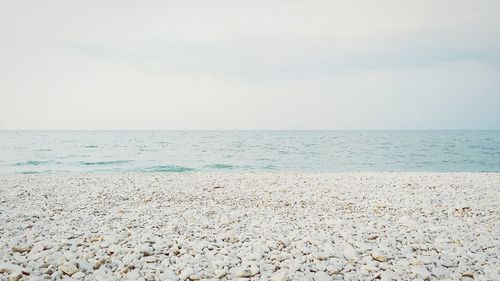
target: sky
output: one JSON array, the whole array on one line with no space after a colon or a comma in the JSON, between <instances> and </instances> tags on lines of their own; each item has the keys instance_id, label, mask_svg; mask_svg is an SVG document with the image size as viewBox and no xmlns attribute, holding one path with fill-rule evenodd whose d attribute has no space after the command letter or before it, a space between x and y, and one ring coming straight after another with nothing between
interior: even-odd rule
<instances>
[{"instance_id":1,"label":"sky","mask_svg":"<svg viewBox=\"0 0 500 281\"><path fill-rule=\"evenodd\" d=\"M52 1L0 0L0 129L323 129L500 129L500 0L453 0L273 1L126 1Z\"/></svg>"}]
</instances>

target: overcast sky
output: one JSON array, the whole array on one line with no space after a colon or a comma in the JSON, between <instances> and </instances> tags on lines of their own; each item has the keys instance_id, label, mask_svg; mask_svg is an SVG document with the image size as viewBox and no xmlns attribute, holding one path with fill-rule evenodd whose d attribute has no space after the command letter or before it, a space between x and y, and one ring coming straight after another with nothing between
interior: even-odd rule
<instances>
[{"instance_id":1,"label":"overcast sky","mask_svg":"<svg viewBox=\"0 0 500 281\"><path fill-rule=\"evenodd\" d=\"M312 1L47 1L0 0L0 129L500 129L500 0Z\"/></svg>"}]
</instances>

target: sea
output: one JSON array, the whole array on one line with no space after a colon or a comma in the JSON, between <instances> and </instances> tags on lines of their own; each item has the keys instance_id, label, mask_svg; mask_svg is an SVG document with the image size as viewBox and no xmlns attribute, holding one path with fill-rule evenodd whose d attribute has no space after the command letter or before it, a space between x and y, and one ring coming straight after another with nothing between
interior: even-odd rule
<instances>
[{"instance_id":1,"label":"sea","mask_svg":"<svg viewBox=\"0 0 500 281\"><path fill-rule=\"evenodd\" d=\"M500 172L500 131L0 131L0 173L38 174L57 173L126 173L139 172L154 173L233 172L439 172Z\"/></svg>"}]
</instances>

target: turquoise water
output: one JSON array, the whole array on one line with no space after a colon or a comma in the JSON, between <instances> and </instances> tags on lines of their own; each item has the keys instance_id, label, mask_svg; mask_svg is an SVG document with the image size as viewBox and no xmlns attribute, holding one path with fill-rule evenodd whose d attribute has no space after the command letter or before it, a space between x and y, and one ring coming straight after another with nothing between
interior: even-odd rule
<instances>
[{"instance_id":1,"label":"turquoise water","mask_svg":"<svg viewBox=\"0 0 500 281\"><path fill-rule=\"evenodd\" d=\"M115 172L185 172L208 171L322 171L337 172L360 171L421 171L444 172L500 172L500 131L0 131L0 173L27 173L94 172L100 173Z\"/></svg>"}]
</instances>

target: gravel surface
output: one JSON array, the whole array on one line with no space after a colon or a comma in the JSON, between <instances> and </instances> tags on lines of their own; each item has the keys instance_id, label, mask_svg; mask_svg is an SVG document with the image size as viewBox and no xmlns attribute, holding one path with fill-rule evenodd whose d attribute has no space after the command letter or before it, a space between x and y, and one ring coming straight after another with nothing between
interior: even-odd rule
<instances>
[{"instance_id":1,"label":"gravel surface","mask_svg":"<svg viewBox=\"0 0 500 281\"><path fill-rule=\"evenodd\" d=\"M175 173L153 174L132 174L84 175L0 175L0 280L234 280L379 280L500 280L500 174L490 173L232 173L225 174L197 173L179 174Z\"/></svg>"}]
</instances>

